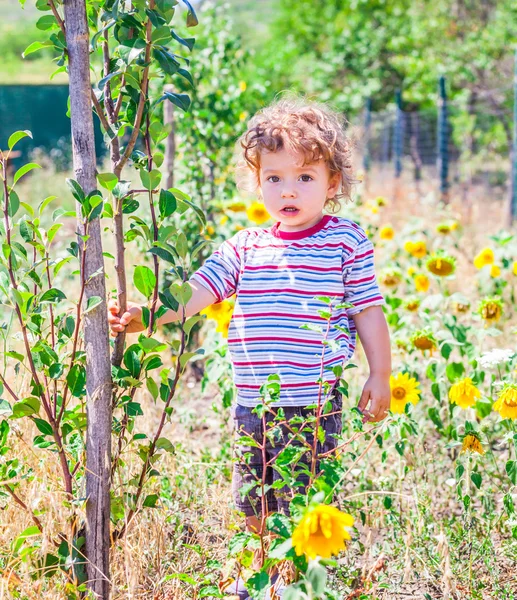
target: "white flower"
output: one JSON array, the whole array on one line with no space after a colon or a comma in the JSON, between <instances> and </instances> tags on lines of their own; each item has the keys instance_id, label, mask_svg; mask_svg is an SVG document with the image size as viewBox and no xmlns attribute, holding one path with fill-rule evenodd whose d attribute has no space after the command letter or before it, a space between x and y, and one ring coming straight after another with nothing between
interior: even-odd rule
<instances>
[{"instance_id":1,"label":"white flower","mask_svg":"<svg viewBox=\"0 0 517 600\"><path fill-rule=\"evenodd\" d=\"M496 349L484 353L479 357L478 361L481 366L485 368L488 368L496 366L500 364L509 362L514 355L515 351L511 349Z\"/></svg>"}]
</instances>

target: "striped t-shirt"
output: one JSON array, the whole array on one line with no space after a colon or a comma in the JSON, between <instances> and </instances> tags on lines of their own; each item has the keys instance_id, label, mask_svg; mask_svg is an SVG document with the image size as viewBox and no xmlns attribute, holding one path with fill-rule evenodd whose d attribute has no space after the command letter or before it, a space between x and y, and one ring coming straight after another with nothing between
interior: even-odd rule
<instances>
[{"instance_id":1,"label":"striped t-shirt","mask_svg":"<svg viewBox=\"0 0 517 600\"><path fill-rule=\"evenodd\" d=\"M237 404L254 407L260 400L259 390L271 373L279 374L281 387L279 406L303 406L317 402L322 352L325 347L323 379L332 383L337 379L330 368L350 360L355 348L356 334L353 319L348 318L370 306L385 304L375 277L373 246L362 228L352 221L341 217L326 215L315 226L298 232L285 232L278 229L279 223L266 229L255 227L241 230L217 249L191 278L212 291L220 302L236 293L236 302L228 333L228 341L237 393ZM353 307L334 309L327 340L334 340L328 345L322 345L327 322L317 311L329 307L316 296L331 297L333 306L349 302ZM300 327L304 324L320 326L324 333Z\"/></svg>"}]
</instances>

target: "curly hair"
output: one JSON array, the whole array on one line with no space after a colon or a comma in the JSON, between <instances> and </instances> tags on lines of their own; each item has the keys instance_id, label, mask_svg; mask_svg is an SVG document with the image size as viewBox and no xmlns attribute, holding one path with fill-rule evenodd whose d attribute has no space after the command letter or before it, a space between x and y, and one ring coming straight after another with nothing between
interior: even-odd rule
<instances>
[{"instance_id":1,"label":"curly hair","mask_svg":"<svg viewBox=\"0 0 517 600\"><path fill-rule=\"evenodd\" d=\"M354 178L351 156L351 142L344 132L345 119L327 105L290 93L256 113L249 121L247 129L238 139L236 145L236 180L238 189L246 191L256 192L260 182L259 177L262 151L275 152L283 149L295 153L301 153L304 157L304 166L323 159L328 167L331 175L339 173L341 177L340 187L334 198L328 198L324 207L333 214L341 209L339 198L351 199L352 184L359 182Z\"/></svg>"}]
</instances>

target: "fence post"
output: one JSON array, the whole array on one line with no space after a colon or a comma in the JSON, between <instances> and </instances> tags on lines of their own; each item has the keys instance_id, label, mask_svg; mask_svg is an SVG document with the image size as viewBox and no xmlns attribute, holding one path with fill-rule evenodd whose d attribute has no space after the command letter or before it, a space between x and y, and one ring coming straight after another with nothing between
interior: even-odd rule
<instances>
[{"instance_id":1,"label":"fence post","mask_svg":"<svg viewBox=\"0 0 517 600\"><path fill-rule=\"evenodd\" d=\"M367 97L364 118L364 138L365 142L364 145L363 166L365 174L369 172L371 164L370 146L371 126L371 115L372 99Z\"/></svg>"},{"instance_id":2,"label":"fence post","mask_svg":"<svg viewBox=\"0 0 517 600\"><path fill-rule=\"evenodd\" d=\"M403 124L402 101L402 96L401 91L399 88L396 92L395 100L396 104L396 115L394 127L393 147L393 151L395 162L395 177L399 178L402 171L402 144L403 140L402 133Z\"/></svg>"},{"instance_id":3,"label":"fence post","mask_svg":"<svg viewBox=\"0 0 517 600\"><path fill-rule=\"evenodd\" d=\"M449 189L448 172L449 168L448 145L448 136L449 132L448 119L447 101L445 83L445 77L440 75L439 82L438 120L437 135L437 164L440 181L440 194L442 202L447 204L449 200Z\"/></svg>"},{"instance_id":4,"label":"fence post","mask_svg":"<svg viewBox=\"0 0 517 600\"><path fill-rule=\"evenodd\" d=\"M510 186L509 205L506 218L508 227L511 227L517 215L517 48L515 49L514 68L514 101L513 124L513 133L512 146L510 155L511 161L511 179Z\"/></svg>"}]
</instances>

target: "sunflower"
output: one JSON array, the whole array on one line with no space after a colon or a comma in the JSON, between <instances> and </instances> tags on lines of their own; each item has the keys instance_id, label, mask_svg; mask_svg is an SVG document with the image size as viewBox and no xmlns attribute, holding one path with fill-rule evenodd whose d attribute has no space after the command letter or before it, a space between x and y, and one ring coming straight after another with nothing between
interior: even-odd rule
<instances>
[{"instance_id":1,"label":"sunflower","mask_svg":"<svg viewBox=\"0 0 517 600\"><path fill-rule=\"evenodd\" d=\"M479 439L477 434L472 432L467 433L463 438L462 448L461 451L462 453L467 451L479 453L481 456L485 453L482 445Z\"/></svg>"},{"instance_id":2,"label":"sunflower","mask_svg":"<svg viewBox=\"0 0 517 600\"><path fill-rule=\"evenodd\" d=\"M407 351L408 351L408 343L407 339L399 337L400 338L394 338L394 343L396 347L402 350Z\"/></svg>"},{"instance_id":3,"label":"sunflower","mask_svg":"<svg viewBox=\"0 0 517 600\"><path fill-rule=\"evenodd\" d=\"M430 284L430 281L428 277L424 274L417 274L414 279L415 287L418 292L427 292L429 288Z\"/></svg>"},{"instance_id":4,"label":"sunflower","mask_svg":"<svg viewBox=\"0 0 517 600\"><path fill-rule=\"evenodd\" d=\"M383 227L379 230L380 239L385 240L390 240L394 238L395 232L392 226L391 225L387 225Z\"/></svg>"},{"instance_id":5,"label":"sunflower","mask_svg":"<svg viewBox=\"0 0 517 600\"><path fill-rule=\"evenodd\" d=\"M427 252L426 241L417 241L415 242L409 241L404 244L404 249L415 258L424 258Z\"/></svg>"},{"instance_id":6,"label":"sunflower","mask_svg":"<svg viewBox=\"0 0 517 600\"><path fill-rule=\"evenodd\" d=\"M394 413L403 413L406 405L408 403L416 404L419 400L421 391L418 389L419 383L414 378L410 378L407 373L400 373L395 376L390 376L391 399L390 410Z\"/></svg>"},{"instance_id":7,"label":"sunflower","mask_svg":"<svg viewBox=\"0 0 517 600\"><path fill-rule=\"evenodd\" d=\"M494 264L491 266L490 275L492 278L496 278L500 276L501 272L501 268L497 265Z\"/></svg>"},{"instance_id":8,"label":"sunflower","mask_svg":"<svg viewBox=\"0 0 517 600\"><path fill-rule=\"evenodd\" d=\"M228 222L229 218L227 215L223 215L220 220L220 225L224 225L225 224Z\"/></svg>"},{"instance_id":9,"label":"sunflower","mask_svg":"<svg viewBox=\"0 0 517 600\"><path fill-rule=\"evenodd\" d=\"M494 410L498 412L503 419L517 419L517 384L506 384L500 394L493 406Z\"/></svg>"},{"instance_id":10,"label":"sunflower","mask_svg":"<svg viewBox=\"0 0 517 600\"><path fill-rule=\"evenodd\" d=\"M346 528L353 526L353 516L342 512L336 507L325 505L320 505L311 509L306 513L293 531L292 540L296 554L300 556L305 554L308 559L313 559L317 556L324 558L330 558L346 548L346 544L351 538Z\"/></svg>"},{"instance_id":11,"label":"sunflower","mask_svg":"<svg viewBox=\"0 0 517 600\"><path fill-rule=\"evenodd\" d=\"M378 207L382 207L386 205L387 203L385 198L381 196L380 196L376 198L375 201Z\"/></svg>"},{"instance_id":12,"label":"sunflower","mask_svg":"<svg viewBox=\"0 0 517 600\"><path fill-rule=\"evenodd\" d=\"M456 404L462 408L468 408L474 405L477 398L481 397L481 392L479 390L472 382L471 378L465 378L453 385L449 391L449 398L451 402Z\"/></svg>"},{"instance_id":13,"label":"sunflower","mask_svg":"<svg viewBox=\"0 0 517 600\"><path fill-rule=\"evenodd\" d=\"M245 212L246 210L246 204L243 202L239 201L235 201L228 204L223 207L233 212Z\"/></svg>"},{"instance_id":14,"label":"sunflower","mask_svg":"<svg viewBox=\"0 0 517 600\"><path fill-rule=\"evenodd\" d=\"M467 300L467 302L454 301L453 304L453 309L458 313L464 313L468 312L470 308L470 304Z\"/></svg>"},{"instance_id":15,"label":"sunflower","mask_svg":"<svg viewBox=\"0 0 517 600\"><path fill-rule=\"evenodd\" d=\"M417 268L413 266L409 266L407 270L407 274L410 278L411 277L417 273Z\"/></svg>"},{"instance_id":16,"label":"sunflower","mask_svg":"<svg viewBox=\"0 0 517 600\"><path fill-rule=\"evenodd\" d=\"M489 323L497 321L501 318L503 310L503 304L500 298L494 297L486 298L483 300L481 302L478 309L478 313L483 319Z\"/></svg>"},{"instance_id":17,"label":"sunflower","mask_svg":"<svg viewBox=\"0 0 517 600\"><path fill-rule=\"evenodd\" d=\"M380 275L380 280L385 286L390 287L394 287L398 285L401 281L401 274L399 270L395 269L385 269Z\"/></svg>"},{"instance_id":18,"label":"sunflower","mask_svg":"<svg viewBox=\"0 0 517 600\"><path fill-rule=\"evenodd\" d=\"M517 276L517 260L515 263L514 261L512 268L513 274Z\"/></svg>"},{"instance_id":19,"label":"sunflower","mask_svg":"<svg viewBox=\"0 0 517 600\"><path fill-rule=\"evenodd\" d=\"M450 233L451 229L451 224L448 222L442 222L437 225L436 230L439 233L443 235Z\"/></svg>"},{"instance_id":20,"label":"sunflower","mask_svg":"<svg viewBox=\"0 0 517 600\"><path fill-rule=\"evenodd\" d=\"M492 249L487 247L480 251L478 255L474 259L474 265L477 269L481 269L485 266L490 265L494 263L494 253Z\"/></svg>"},{"instance_id":21,"label":"sunflower","mask_svg":"<svg viewBox=\"0 0 517 600\"><path fill-rule=\"evenodd\" d=\"M427 262L427 269L432 273L437 276L442 277L446 277L454 273L456 267L456 263L455 259L451 256L440 253L436 253L431 256Z\"/></svg>"},{"instance_id":22,"label":"sunflower","mask_svg":"<svg viewBox=\"0 0 517 600\"><path fill-rule=\"evenodd\" d=\"M421 329L423 330L418 330L411 336L410 340L414 347L422 351L430 350L431 354L435 350L437 346L437 342L435 338L431 332L427 329Z\"/></svg>"},{"instance_id":23,"label":"sunflower","mask_svg":"<svg viewBox=\"0 0 517 600\"><path fill-rule=\"evenodd\" d=\"M247 210L247 215L249 220L258 225L260 225L266 222L271 218L264 205L260 202L253 202Z\"/></svg>"},{"instance_id":24,"label":"sunflower","mask_svg":"<svg viewBox=\"0 0 517 600\"><path fill-rule=\"evenodd\" d=\"M411 312L416 312L418 309L420 305L420 299L417 297L411 297L405 301L404 306L405 309Z\"/></svg>"},{"instance_id":25,"label":"sunflower","mask_svg":"<svg viewBox=\"0 0 517 600\"><path fill-rule=\"evenodd\" d=\"M215 303L200 311L200 314L205 315L210 319L217 320L224 318L232 313L233 309L233 305L229 301L225 300L221 302Z\"/></svg>"},{"instance_id":26,"label":"sunflower","mask_svg":"<svg viewBox=\"0 0 517 600\"><path fill-rule=\"evenodd\" d=\"M229 327L231 322L232 314L228 314L220 317L217 321L216 331L221 333L224 338L228 338Z\"/></svg>"}]
</instances>

